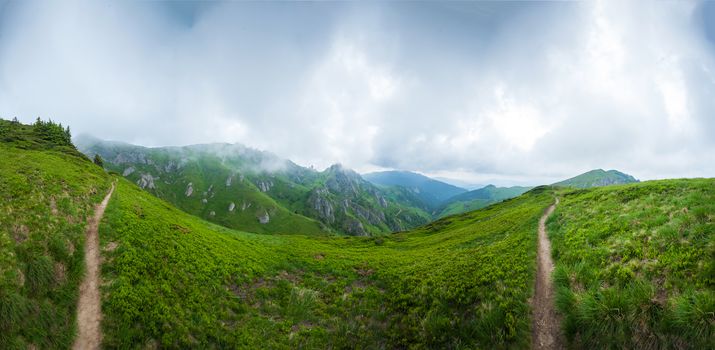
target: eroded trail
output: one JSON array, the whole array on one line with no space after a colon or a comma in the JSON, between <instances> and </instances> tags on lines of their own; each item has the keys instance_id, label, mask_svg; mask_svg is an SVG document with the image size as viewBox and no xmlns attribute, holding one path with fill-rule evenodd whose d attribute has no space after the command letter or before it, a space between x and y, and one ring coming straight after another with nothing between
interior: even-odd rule
<instances>
[{"instance_id":1,"label":"eroded trail","mask_svg":"<svg viewBox=\"0 0 715 350\"><path fill-rule=\"evenodd\" d=\"M554 302L554 294L551 276L554 267L551 255L551 246L546 231L546 221L560 202L557 197L555 203L550 206L539 221L538 234L537 267L537 272L533 305L534 314L532 336L532 349L564 349L561 333L558 315L556 314Z\"/></svg>"},{"instance_id":2,"label":"eroded trail","mask_svg":"<svg viewBox=\"0 0 715 350\"><path fill-rule=\"evenodd\" d=\"M95 207L94 216L89 220L86 232L86 240L84 249L85 257L86 274L80 286L80 292L77 309L78 335L73 345L73 349L99 349L101 342L101 298L99 289L100 281L100 254L98 228L107 205L115 188L113 183L112 187L101 203Z\"/></svg>"}]
</instances>

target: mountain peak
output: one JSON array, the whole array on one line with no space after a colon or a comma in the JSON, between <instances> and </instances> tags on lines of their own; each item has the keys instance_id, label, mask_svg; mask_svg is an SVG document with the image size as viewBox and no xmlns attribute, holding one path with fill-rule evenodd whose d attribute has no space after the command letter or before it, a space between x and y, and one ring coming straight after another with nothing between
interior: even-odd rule
<instances>
[{"instance_id":1,"label":"mountain peak","mask_svg":"<svg viewBox=\"0 0 715 350\"><path fill-rule=\"evenodd\" d=\"M592 170L571 178L552 184L558 186L585 188L605 186L617 184L622 184L638 182L640 181L632 176L614 169L606 171L600 168Z\"/></svg>"}]
</instances>

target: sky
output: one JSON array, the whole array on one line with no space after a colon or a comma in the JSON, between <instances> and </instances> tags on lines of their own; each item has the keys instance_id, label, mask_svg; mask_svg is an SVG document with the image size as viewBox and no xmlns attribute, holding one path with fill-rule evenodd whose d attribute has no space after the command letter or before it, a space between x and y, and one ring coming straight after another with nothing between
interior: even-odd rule
<instances>
[{"instance_id":1,"label":"sky","mask_svg":"<svg viewBox=\"0 0 715 350\"><path fill-rule=\"evenodd\" d=\"M596 168L617 169L643 179L715 176L715 2L678 1L530 2L349 2L119 1L0 1L0 117L30 122L39 116L71 125L73 133L149 146L181 145L218 142L238 143L275 153L302 165L323 168L338 162L362 172L390 169L409 170L470 183L525 184L549 183Z\"/></svg>"}]
</instances>

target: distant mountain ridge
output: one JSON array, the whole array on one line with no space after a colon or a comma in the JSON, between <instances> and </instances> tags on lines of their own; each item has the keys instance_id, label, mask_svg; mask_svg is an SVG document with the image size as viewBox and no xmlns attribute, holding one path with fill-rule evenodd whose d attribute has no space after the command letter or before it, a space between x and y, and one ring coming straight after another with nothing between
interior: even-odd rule
<instances>
[{"instance_id":1,"label":"distant mountain ridge","mask_svg":"<svg viewBox=\"0 0 715 350\"><path fill-rule=\"evenodd\" d=\"M584 188L598 187L619 184L635 183L640 181L632 176L616 170L610 170L606 171L602 169L595 169L579 175L553 184L553 186Z\"/></svg>"},{"instance_id":2,"label":"distant mountain ridge","mask_svg":"<svg viewBox=\"0 0 715 350\"><path fill-rule=\"evenodd\" d=\"M532 188L525 186L497 187L493 185L487 185L485 187L460 194L449 199L435 212L434 217L439 218L450 215L457 214L479 209L501 201L519 196Z\"/></svg>"},{"instance_id":3,"label":"distant mountain ridge","mask_svg":"<svg viewBox=\"0 0 715 350\"><path fill-rule=\"evenodd\" d=\"M363 174L363 178L377 185L386 186L401 186L413 192L417 197L421 199L428 208L436 208L446 200L456 195L467 192L467 190L441 181L436 180L420 174L408 171L383 171Z\"/></svg>"}]
</instances>

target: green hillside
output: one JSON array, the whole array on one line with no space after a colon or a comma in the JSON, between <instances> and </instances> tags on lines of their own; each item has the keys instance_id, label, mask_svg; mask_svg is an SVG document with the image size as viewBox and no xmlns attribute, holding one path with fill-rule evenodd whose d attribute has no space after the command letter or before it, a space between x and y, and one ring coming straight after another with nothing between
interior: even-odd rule
<instances>
[{"instance_id":1,"label":"green hillside","mask_svg":"<svg viewBox=\"0 0 715 350\"><path fill-rule=\"evenodd\" d=\"M540 215L553 198L546 192L536 193L479 211L442 220L415 231L376 238L313 238L298 236L266 236L233 231L207 224L174 208L121 180L107 212L101 233L104 245L116 247L108 256L103 270L108 282L104 291L105 341L108 346L152 344L173 347L205 347L209 344L253 348L343 348L448 347L502 345L525 346L529 340L528 298L531 294L534 270L535 240L533 233Z\"/></svg>"},{"instance_id":2,"label":"green hillside","mask_svg":"<svg viewBox=\"0 0 715 350\"><path fill-rule=\"evenodd\" d=\"M552 184L554 186L584 188L598 187L619 184L635 183L639 181L632 176L615 170L605 171L601 169L596 169L566 180Z\"/></svg>"},{"instance_id":3,"label":"green hillside","mask_svg":"<svg viewBox=\"0 0 715 350\"><path fill-rule=\"evenodd\" d=\"M435 211L435 217L439 218L447 216L471 211L483 208L491 204L499 202L507 199L516 197L531 189L533 187L512 186L514 187L497 187L493 185L489 185L480 189L474 190L459 194L448 199Z\"/></svg>"},{"instance_id":4,"label":"green hillside","mask_svg":"<svg viewBox=\"0 0 715 350\"><path fill-rule=\"evenodd\" d=\"M566 192L548 225L556 268L554 276L558 308L565 316L563 326L572 344L579 348L649 348L706 349L715 344L715 179L667 180Z\"/></svg>"},{"instance_id":5,"label":"green hillside","mask_svg":"<svg viewBox=\"0 0 715 350\"><path fill-rule=\"evenodd\" d=\"M238 158L227 159L220 154L234 152L239 155L248 151L244 148L218 149L213 152L207 152L206 146L198 146L191 148L168 148L152 149L125 144L80 138L78 145L83 152L91 156L98 154L103 158L105 167L121 174L144 189L170 202L186 212L225 226L260 233L324 234L330 230L319 222L299 214L262 192L257 185L248 178L249 172L244 175L233 169L243 165L250 167L261 167L260 161L243 164L235 164L245 159ZM265 180L266 183L281 183L277 180Z\"/></svg>"},{"instance_id":6,"label":"green hillside","mask_svg":"<svg viewBox=\"0 0 715 350\"><path fill-rule=\"evenodd\" d=\"M31 126L0 120L0 222L0 349L25 349L32 345L41 349L66 348L71 346L76 332L75 315L79 284L84 273L83 252L85 223L95 204L99 202L110 186L110 179L103 170L78 153L64 137L65 129L53 123Z\"/></svg>"},{"instance_id":7,"label":"green hillside","mask_svg":"<svg viewBox=\"0 0 715 350\"><path fill-rule=\"evenodd\" d=\"M361 178L357 173L338 165L333 166L321 172L302 167L267 152L262 152L239 145L215 144L174 147L149 148L82 137L77 140L80 149L89 156L99 155L105 159L105 167L119 173L149 192L170 202L186 212L227 227L260 233L283 233L316 234L334 232L361 236L382 234L409 229L428 222L431 218L427 212L410 202L402 202L400 194L390 190L380 189Z\"/></svg>"}]
</instances>

